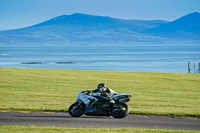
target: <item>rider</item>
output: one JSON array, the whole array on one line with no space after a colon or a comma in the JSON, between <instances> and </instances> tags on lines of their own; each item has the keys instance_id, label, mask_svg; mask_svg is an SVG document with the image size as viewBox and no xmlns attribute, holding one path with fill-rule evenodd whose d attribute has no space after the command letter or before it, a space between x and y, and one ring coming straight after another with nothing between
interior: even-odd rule
<instances>
[{"instance_id":1,"label":"rider","mask_svg":"<svg viewBox=\"0 0 200 133\"><path fill-rule=\"evenodd\" d=\"M111 97L112 95L116 93L116 92L108 88L107 88L105 83L100 83L97 87L97 89L93 90L92 93L102 93L103 95L103 96L107 97Z\"/></svg>"},{"instance_id":2,"label":"rider","mask_svg":"<svg viewBox=\"0 0 200 133\"><path fill-rule=\"evenodd\" d=\"M111 89L106 87L106 84L102 83L100 83L97 87L97 89L90 91L93 93L101 93L101 95L107 99L109 103L110 101L110 103L114 102L111 98L114 94L118 94L116 92ZM91 106L98 101L96 98L92 98L94 99L90 99L89 107L90 106Z\"/></svg>"}]
</instances>

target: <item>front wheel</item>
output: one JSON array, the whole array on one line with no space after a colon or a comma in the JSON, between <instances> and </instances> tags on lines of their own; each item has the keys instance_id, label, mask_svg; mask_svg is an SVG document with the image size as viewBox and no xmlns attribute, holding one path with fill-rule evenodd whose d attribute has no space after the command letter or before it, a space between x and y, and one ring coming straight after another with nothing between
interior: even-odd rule
<instances>
[{"instance_id":1,"label":"front wheel","mask_svg":"<svg viewBox=\"0 0 200 133\"><path fill-rule=\"evenodd\" d=\"M123 118L127 116L130 110L128 105L125 103L116 103L114 106L112 111L111 114L114 118Z\"/></svg>"},{"instance_id":2,"label":"front wheel","mask_svg":"<svg viewBox=\"0 0 200 133\"><path fill-rule=\"evenodd\" d=\"M72 104L69 108L68 110L70 115L73 117L79 117L83 115L85 110L85 107L83 103L80 105L79 104L77 101L76 103Z\"/></svg>"}]
</instances>

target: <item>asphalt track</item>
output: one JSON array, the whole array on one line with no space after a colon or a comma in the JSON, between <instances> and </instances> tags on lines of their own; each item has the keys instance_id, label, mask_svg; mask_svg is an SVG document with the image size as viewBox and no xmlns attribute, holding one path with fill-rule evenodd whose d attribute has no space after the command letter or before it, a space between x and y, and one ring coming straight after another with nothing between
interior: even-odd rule
<instances>
[{"instance_id":1,"label":"asphalt track","mask_svg":"<svg viewBox=\"0 0 200 133\"><path fill-rule=\"evenodd\" d=\"M46 113L30 113L10 112L0 112L0 126L10 125L31 126L46 126L65 127L86 128L126 128L130 127L135 128L156 129L162 129L183 130L196 130L200 131L200 120L196 119L176 118L159 117L153 116L147 116L131 115L129 114L126 118L120 119L116 119L112 117L96 116L84 116L77 118L72 117L67 113L50 113L52 114Z\"/></svg>"}]
</instances>

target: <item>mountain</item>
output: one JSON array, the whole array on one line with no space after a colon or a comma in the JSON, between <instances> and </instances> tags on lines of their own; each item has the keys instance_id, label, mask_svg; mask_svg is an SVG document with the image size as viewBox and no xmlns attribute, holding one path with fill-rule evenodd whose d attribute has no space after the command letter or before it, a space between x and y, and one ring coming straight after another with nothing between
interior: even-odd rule
<instances>
[{"instance_id":1,"label":"mountain","mask_svg":"<svg viewBox=\"0 0 200 133\"><path fill-rule=\"evenodd\" d=\"M149 34L150 35L164 37L176 39L181 40L200 40L200 13L196 12L189 14L180 18L176 20L159 26L151 29L146 30L148 31L142 32L145 34Z\"/></svg>"},{"instance_id":2,"label":"mountain","mask_svg":"<svg viewBox=\"0 0 200 133\"><path fill-rule=\"evenodd\" d=\"M55 44L60 43L64 44L79 43L123 43L144 42L159 43L175 41L200 41L200 13L195 12L182 17L174 21L170 22L159 20L146 21L144 20L125 20L102 16L96 16L78 13L70 15L64 15L56 17L44 22L28 27L14 30L0 31L0 44L10 44L15 43L19 44L38 43L42 43Z\"/></svg>"},{"instance_id":3,"label":"mountain","mask_svg":"<svg viewBox=\"0 0 200 133\"><path fill-rule=\"evenodd\" d=\"M163 24L168 23L167 21L157 20L150 21L140 20L128 20L118 19L107 17L89 15L85 14L76 13L71 15L65 15L59 16L47 21L43 22L39 24L24 28L4 31L0 31L0 43L4 44L15 43L70 43L74 42L78 43L82 42L86 43L90 42L95 43L106 43L127 42L160 42L165 40L164 38L152 36L150 35L146 35L141 32L154 28Z\"/></svg>"}]
</instances>

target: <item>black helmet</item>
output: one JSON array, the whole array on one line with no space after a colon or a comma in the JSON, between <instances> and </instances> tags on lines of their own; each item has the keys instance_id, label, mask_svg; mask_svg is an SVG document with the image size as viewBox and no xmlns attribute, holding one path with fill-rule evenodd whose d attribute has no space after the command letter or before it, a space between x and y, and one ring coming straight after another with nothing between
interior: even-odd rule
<instances>
[{"instance_id":1,"label":"black helmet","mask_svg":"<svg viewBox=\"0 0 200 133\"><path fill-rule=\"evenodd\" d=\"M105 88L106 86L106 84L102 83L100 83L97 87L97 89Z\"/></svg>"}]
</instances>

